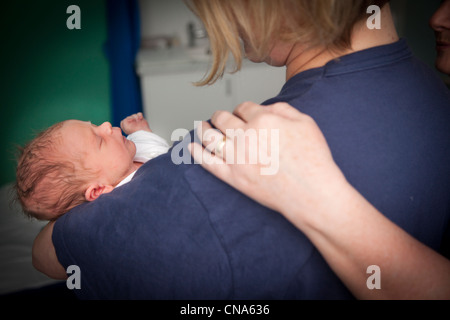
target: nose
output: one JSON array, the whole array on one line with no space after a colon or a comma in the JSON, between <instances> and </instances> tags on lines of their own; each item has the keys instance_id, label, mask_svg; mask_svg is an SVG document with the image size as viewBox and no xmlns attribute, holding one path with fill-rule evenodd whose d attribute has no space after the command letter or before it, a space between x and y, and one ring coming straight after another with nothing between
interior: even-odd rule
<instances>
[{"instance_id":1,"label":"nose","mask_svg":"<svg viewBox=\"0 0 450 320\"><path fill-rule=\"evenodd\" d=\"M112 126L110 122L105 122L100 125L100 126L106 133L111 134L112 132Z\"/></svg>"},{"instance_id":2,"label":"nose","mask_svg":"<svg viewBox=\"0 0 450 320\"><path fill-rule=\"evenodd\" d=\"M436 31L441 31L444 29L450 29L450 0L444 0L441 4L439 8L438 8L430 19L429 22L429 26Z\"/></svg>"}]
</instances>

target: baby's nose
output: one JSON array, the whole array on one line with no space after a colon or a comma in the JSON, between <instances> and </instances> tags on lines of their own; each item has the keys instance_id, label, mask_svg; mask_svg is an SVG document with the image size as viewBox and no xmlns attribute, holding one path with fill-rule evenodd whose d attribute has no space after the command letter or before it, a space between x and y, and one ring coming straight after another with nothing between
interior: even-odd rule
<instances>
[{"instance_id":1,"label":"baby's nose","mask_svg":"<svg viewBox=\"0 0 450 320\"><path fill-rule=\"evenodd\" d=\"M110 122L104 122L101 126L103 129L110 133L112 132L112 126Z\"/></svg>"}]
</instances>

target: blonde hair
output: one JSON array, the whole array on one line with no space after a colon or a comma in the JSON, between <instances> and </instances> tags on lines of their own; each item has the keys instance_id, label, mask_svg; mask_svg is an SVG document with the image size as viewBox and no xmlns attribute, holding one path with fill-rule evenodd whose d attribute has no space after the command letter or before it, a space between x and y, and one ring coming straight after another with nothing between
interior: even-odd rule
<instances>
[{"instance_id":1,"label":"blonde hair","mask_svg":"<svg viewBox=\"0 0 450 320\"><path fill-rule=\"evenodd\" d=\"M301 42L311 47L322 46L330 50L345 49L351 47L351 35L354 24L365 16L367 7L372 4L382 6L389 0L185 0L190 9L198 16L203 23L209 37L213 59L212 65L209 72L204 79L195 84L200 85L212 84L224 75L230 53L235 62L234 72L241 68L243 54L240 41L241 36L249 44L261 61L269 54L274 40L279 40L292 43Z\"/></svg>"},{"instance_id":2,"label":"blonde hair","mask_svg":"<svg viewBox=\"0 0 450 320\"><path fill-rule=\"evenodd\" d=\"M17 200L19 201L25 214L29 217L33 217L42 220L52 220L67 212L74 207L86 201L84 195L86 183L95 174L83 167L82 154L71 159L68 155L61 152L61 148L62 144L59 132L65 122L59 122L40 133L32 140L22 148L19 148L19 153L18 162L16 170L16 180L15 187Z\"/></svg>"}]
</instances>

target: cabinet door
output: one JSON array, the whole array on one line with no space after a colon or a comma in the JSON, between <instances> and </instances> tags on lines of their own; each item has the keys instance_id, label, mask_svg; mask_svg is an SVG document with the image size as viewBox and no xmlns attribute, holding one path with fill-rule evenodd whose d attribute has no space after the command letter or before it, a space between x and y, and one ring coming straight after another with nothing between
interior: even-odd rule
<instances>
[{"instance_id":1,"label":"cabinet door","mask_svg":"<svg viewBox=\"0 0 450 320\"><path fill-rule=\"evenodd\" d=\"M252 101L256 103L261 103L267 99L276 96L284 83L285 75L285 68L277 68L262 64L252 64L248 63L238 72L234 74L225 74L224 77L211 86L197 87L192 84L204 76L204 72L187 72L147 75L141 77L141 82L144 105L144 113L153 131L163 137L170 143L172 132L179 128L190 130L194 128L195 121L208 120L216 110L227 110L231 112L240 103L247 101Z\"/></svg>"},{"instance_id":2,"label":"cabinet door","mask_svg":"<svg viewBox=\"0 0 450 320\"><path fill-rule=\"evenodd\" d=\"M195 121L199 121L208 120L216 110L233 110L236 104L233 89L232 75L227 75L221 80L211 86L199 87L194 86L193 82L200 80L204 74L203 72L185 72L187 73L168 74L148 75L141 78L142 91L144 104L144 114L148 121L153 131L163 137L171 144L171 138L172 132L176 129L181 128L189 130L193 129Z\"/></svg>"}]
</instances>

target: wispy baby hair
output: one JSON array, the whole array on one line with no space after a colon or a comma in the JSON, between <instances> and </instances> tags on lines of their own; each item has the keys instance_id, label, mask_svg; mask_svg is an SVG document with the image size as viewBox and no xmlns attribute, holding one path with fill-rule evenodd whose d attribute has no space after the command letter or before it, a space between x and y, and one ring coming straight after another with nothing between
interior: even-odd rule
<instances>
[{"instance_id":1,"label":"wispy baby hair","mask_svg":"<svg viewBox=\"0 0 450 320\"><path fill-rule=\"evenodd\" d=\"M86 180L86 173L82 170L81 157L72 158L67 154L61 152L63 142L59 133L65 122L59 122L40 133L32 140L22 148L19 148L19 154L16 172L16 182L15 187L18 199L22 207L24 212L28 217L32 217L43 220L52 220L85 201L83 190L83 186Z\"/></svg>"}]
</instances>

